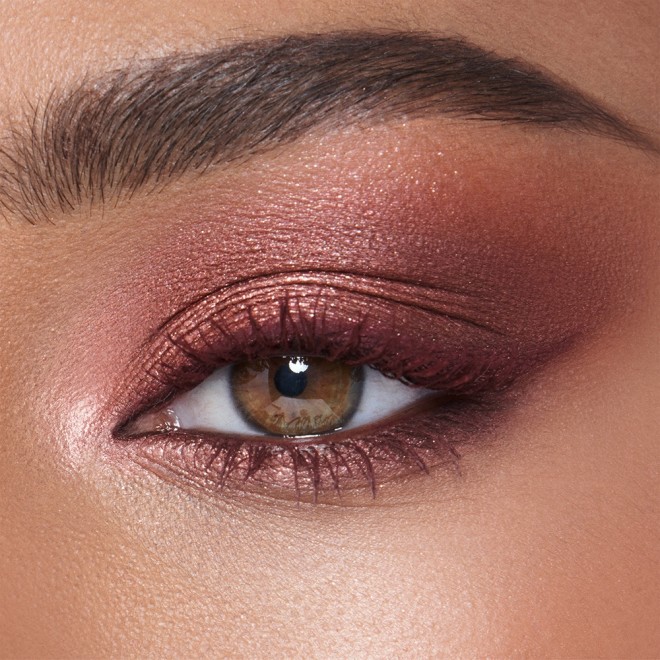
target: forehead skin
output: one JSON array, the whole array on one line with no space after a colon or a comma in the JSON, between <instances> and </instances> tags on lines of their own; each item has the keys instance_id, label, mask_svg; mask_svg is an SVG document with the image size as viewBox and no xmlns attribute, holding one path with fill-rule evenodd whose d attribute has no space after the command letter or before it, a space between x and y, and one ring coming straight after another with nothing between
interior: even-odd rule
<instances>
[{"instance_id":1,"label":"forehead skin","mask_svg":"<svg viewBox=\"0 0 660 660\"><path fill-rule=\"evenodd\" d=\"M602 148L617 178L621 209L631 209L624 240L616 242L614 220L605 220L594 246L595 261L625 263L630 290L618 292L615 313L589 345L551 368L533 390L509 430L512 450L466 461L466 479L439 485L433 478L410 480L391 498L352 508L275 507L206 497L146 473L124 473L90 464L66 443L78 418L85 421L86 384L71 385L70 356L91 363L85 336L70 332L69 320L92 299L123 286L124 230L139 240L153 233L146 213L126 208L97 232L91 224L33 228L10 222L0 228L0 561L0 645L11 657L98 656L172 656L367 657L582 656L647 657L657 655L658 437L660 278L658 267L657 157L622 144ZM51 92L129 61L248 38L343 29L421 30L462 36L501 55L520 57L573 85L658 140L660 136L658 105L659 7L655 1L586 0L582 2L421 0L348 3L310 0L83 2L2 0L0 8L0 130L8 130L29 105L43 101ZM104 336L123 336L120 322Z\"/></svg>"}]
</instances>

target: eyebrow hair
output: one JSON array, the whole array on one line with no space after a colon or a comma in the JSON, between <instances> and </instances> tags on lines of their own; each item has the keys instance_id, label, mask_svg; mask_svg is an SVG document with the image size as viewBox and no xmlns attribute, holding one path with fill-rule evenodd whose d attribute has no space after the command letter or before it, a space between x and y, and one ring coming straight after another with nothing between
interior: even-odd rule
<instances>
[{"instance_id":1,"label":"eyebrow hair","mask_svg":"<svg viewBox=\"0 0 660 660\"><path fill-rule=\"evenodd\" d=\"M500 57L460 38L436 36L428 33L333 32L261 39L206 50L135 62L94 79L85 79L72 89L53 93L43 104L31 107L0 144L0 211L21 216L34 224L54 213L70 213L88 204L106 203L143 190L153 190L189 172L203 172L217 164L238 162L279 145L288 144L319 125L334 126L352 122L418 118L436 114L465 119L561 128L624 141L634 146L655 151L659 149L642 132L575 89L520 60Z\"/></svg>"}]
</instances>

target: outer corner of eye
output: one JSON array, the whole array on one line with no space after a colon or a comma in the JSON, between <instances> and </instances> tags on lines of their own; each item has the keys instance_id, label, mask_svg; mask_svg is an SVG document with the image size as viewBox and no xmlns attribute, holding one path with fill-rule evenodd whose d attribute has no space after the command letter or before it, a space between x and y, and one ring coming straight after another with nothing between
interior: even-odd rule
<instances>
[{"instance_id":1,"label":"outer corner of eye","mask_svg":"<svg viewBox=\"0 0 660 660\"><path fill-rule=\"evenodd\" d=\"M235 436L308 437L361 427L384 419L430 394L429 390L411 387L384 375L377 369L303 356L285 356L276 358L242 362L218 369L193 389L172 399L164 409L147 412L133 420L122 432L127 437L150 433L165 433L169 431L214 433Z\"/></svg>"}]
</instances>

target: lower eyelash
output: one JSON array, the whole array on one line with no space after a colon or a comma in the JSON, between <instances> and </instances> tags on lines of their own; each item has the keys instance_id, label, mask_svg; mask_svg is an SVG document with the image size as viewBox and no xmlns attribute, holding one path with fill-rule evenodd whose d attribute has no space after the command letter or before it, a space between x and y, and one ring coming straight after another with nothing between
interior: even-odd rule
<instances>
[{"instance_id":1,"label":"lower eyelash","mask_svg":"<svg viewBox=\"0 0 660 660\"><path fill-rule=\"evenodd\" d=\"M331 494L338 495L350 490L368 490L375 498L379 485L394 478L412 473L427 473L443 464L458 472L460 457L459 446L479 433L489 430L494 416L502 407L486 400L466 399L436 400L431 405L427 402L424 411L411 412L395 421L385 420L373 428L351 437L350 432L333 434L323 443L323 435L308 442L283 441L280 437L273 441L236 437L224 438L214 434L193 433L151 434L138 439L138 461L156 472L179 470L194 481L216 490L237 487L287 498L314 501Z\"/></svg>"}]
</instances>

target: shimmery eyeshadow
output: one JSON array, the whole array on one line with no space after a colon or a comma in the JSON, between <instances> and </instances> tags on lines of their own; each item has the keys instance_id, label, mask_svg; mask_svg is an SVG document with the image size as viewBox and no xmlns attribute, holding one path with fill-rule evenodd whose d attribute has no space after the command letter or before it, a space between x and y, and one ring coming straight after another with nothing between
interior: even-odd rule
<instances>
[{"instance_id":1,"label":"shimmery eyeshadow","mask_svg":"<svg viewBox=\"0 0 660 660\"><path fill-rule=\"evenodd\" d=\"M138 297L149 300L140 318L126 318L135 333L129 367L108 400L107 414L113 418L116 435L137 414L198 383L217 366L251 358L292 352L373 365L397 378L443 391L479 416L480 404L487 400L490 413L498 407L490 396L537 371L545 362L585 338L605 318L626 276L623 262L592 251L587 241L575 241L567 251L566 242L598 224L607 198L575 169L570 182L556 174L548 176L548 154L536 170L520 162L487 155L475 165L474 150L429 152L428 146L411 148L383 160L393 167L372 168L388 141L363 145L353 153L346 143L331 148L326 162L316 153L227 174L223 186L190 186L186 195L163 202L164 230L146 241L125 281L135 287L135 272L143 274ZM486 416L481 425L462 416L463 428L489 427ZM230 444L206 438L221 454ZM189 448L194 438L167 438ZM346 160L336 172L331 167L342 153ZM155 208L137 210L155 220ZM234 445L231 462L237 462L241 451ZM448 438L447 426L435 439Z\"/></svg>"}]
</instances>

